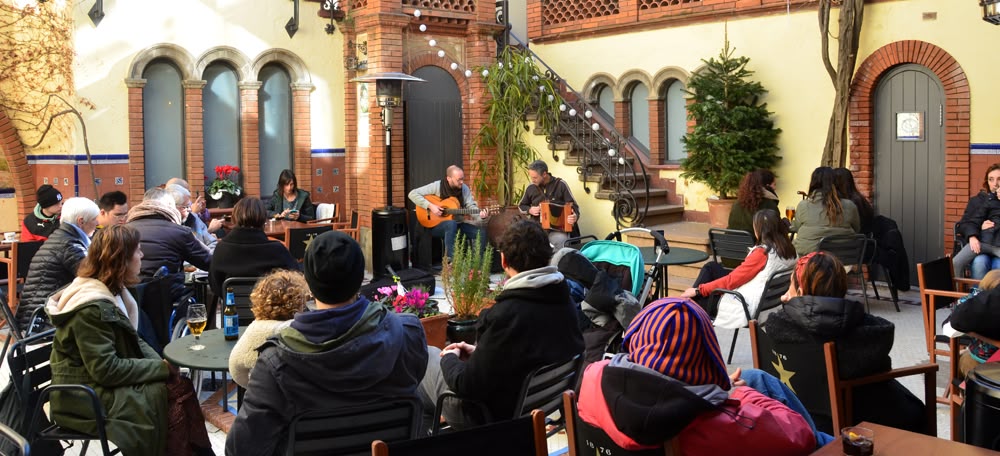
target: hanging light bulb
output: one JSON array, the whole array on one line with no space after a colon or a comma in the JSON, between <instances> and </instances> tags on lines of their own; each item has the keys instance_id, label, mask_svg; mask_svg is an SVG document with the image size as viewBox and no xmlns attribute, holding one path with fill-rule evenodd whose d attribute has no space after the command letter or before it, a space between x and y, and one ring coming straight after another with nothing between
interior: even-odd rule
<instances>
[{"instance_id":1,"label":"hanging light bulb","mask_svg":"<svg viewBox=\"0 0 1000 456\"><path fill-rule=\"evenodd\" d=\"M489 74L489 70L485 69L482 72L482 76L485 77L487 77Z\"/></svg>"},{"instance_id":2,"label":"hanging light bulb","mask_svg":"<svg viewBox=\"0 0 1000 456\"><path fill-rule=\"evenodd\" d=\"M547 96L547 100L550 102L554 101L554 96L550 94L550 95Z\"/></svg>"},{"instance_id":3,"label":"hanging light bulb","mask_svg":"<svg viewBox=\"0 0 1000 456\"><path fill-rule=\"evenodd\" d=\"M608 154L610 157L614 157L616 153L616 150L613 148L609 148L608 150Z\"/></svg>"},{"instance_id":4,"label":"hanging light bulb","mask_svg":"<svg viewBox=\"0 0 1000 456\"><path fill-rule=\"evenodd\" d=\"M419 29L421 32L425 32L427 29L427 28L426 24L420 24Z\"/></svg>"},{"instance_id":5,"label":"hanging light bulb","mask_svg":"<svg viewBox=\"0 0 1000 456\"><path fill-rule=\"evenodd\" d=\"M600 129L600 125L596 122L591 125L593 131L599 131Z\"/></svg>"},{"instance_id":6,"label":"hanging light bulb","mask_svg":"<svg viewBox=\"0 0 1000 456\"><path fill-rule=\"evenodd\" d=\"M576 116L577 112L575 109L570 109L569 114L571 116Z\"/></svg>"},{"instance_id":7,"label":"hanging light bulb","mask_svg":"<svg viewBox=\"0 0 1000 456\"><path fill-rule=\"evenodd\" d=\"M565 104L561 104L559 105L559 109L561 112L565 112L567 108Z\"/></svg>"},{"instance_id":8,"label":"hanging light bulb","mask_svg":"<svg viewBox=\"0 0 1000 456\"><path fill-rule=\"evenodd\" d=\"M430 41L429 39L429 44L431 47L435 47L437 43L436 40L432 39Z\"/></svg>"},{"instance_id":9,"label":"hanging light bulb","mask_svg":"<svg viewBox=\"0 0 1000 456\"><path fill-rule=\"evenodd\" d=\"M450 68L453 70L457 70L458 66L458 64L453 62L452 64L451 62Z\"/></svg>"},{"instance_id":10,"label":"hanging light bulb","mask_svg":"<svg viewBox=\"0 0 1000 456\"><path fill-rule=\"evenodd\" d=\"M472 76L472 71L467 69L464 73L467 78Z\"/></svg>"},{"instance_id":11,"label":"hanging light bulb","mask_svg":"<svg viewBox=\"0 0 1000 456\"><path fill-rule=\"evenodd\" d=\"M586 110L585 113L584 112L586 118L591 118L593 114L591 110Z\"/></svg>"},{"instance_id":12,"label":"hanging light bulb","mask_svg":"<svg viewBox=\"0 0 1000 456\"><path fill-rule=\"evenodd\" d=\"M618 162L620 165L624 165L625 163L624 157L619 157Z\"/></svg>"},{"instance_id":13,"label":"hanging light bulb","mask_svg":"<svg viewBox=\"0 0 1000 456\"><path fill-rule=\"evenodd\" d=\"M445 51L443 50L439 50L437 54L439 58L440 57L444 57L445 55Z\"/></svg>"},{"instance_id":14,"label":"hanging light bulb","mask_svg":"<svg viewBox=\"0 0 1000 456\"><path fill-rule=\"evenodd\" d=\"M418 17L417 18L421 17L422 12L418 9L415 9L413 13L414 17Z\"/></svg>"}]
</instances>

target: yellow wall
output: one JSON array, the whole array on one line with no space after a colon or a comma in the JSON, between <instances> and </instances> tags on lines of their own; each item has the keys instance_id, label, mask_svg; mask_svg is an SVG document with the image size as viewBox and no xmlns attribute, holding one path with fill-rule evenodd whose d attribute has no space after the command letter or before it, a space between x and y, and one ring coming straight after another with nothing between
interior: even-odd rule
<instances>
[{"instance_id":1,"label":"yellow wall","mask_svg":"<svg viewBox=\"0 0 1000 456\"><path fill-rule=\"evenodd\" d=\"M787 14L728 21L728 37L737 54L751 57L749 68L769 92L765 99L777 126L783 130L778 142L783 159L775 170L779 177L778 194L783 204L800 200L795 191L807 189L811 171L819 164L834 94L832 84L822 64L816 10L811 8ZM874 51L894 41L914 39L929 42L946 50L959 62L969 79L972 92L972 142L1000 142L1000 135L993 132L1000 113L991 91L976 91L979 87L990 88L988 80L995 77L1000 67L989 55L988 43L997 39L1000 29L983 21L976 2L942 2L938 0L908 0L870 4L866 8L858 64ZM693 73L702 67L702 60L719 55L726 31L726 24L720 23L679 26L620 35L585 38L573 42L532 45L532 49L579 92L593 75L603 72L618 78L637 69L652 77L665 68L674 67ZM687 210L706 211L710 191L700 183L684 182L679 171L660 171L661 177L678 178L677 192L685 196L685 206ZM937 20L922 20L924 12L937 12ZM833 21L839 13L833 11ZM655 96L655 87L649 90Z\"/></svg>"}]
</instances>

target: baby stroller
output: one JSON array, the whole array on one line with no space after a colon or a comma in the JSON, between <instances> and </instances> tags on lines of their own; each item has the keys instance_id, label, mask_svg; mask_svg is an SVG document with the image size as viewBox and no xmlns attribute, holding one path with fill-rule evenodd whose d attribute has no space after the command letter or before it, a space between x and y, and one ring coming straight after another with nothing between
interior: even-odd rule
<instances>
[{"instance_id":1,"label":"baby stroller","mask_svg":"<svg viewBox=\"0 0 1000 456\"><path fill-rule=\"evenodd\" d=\"M653 284L658 282L660 271L658 267L646 272L642 251L638 247L621 241L623 233L642 232L649 234L654 240L654 253L656 262L670 250L661 233L643 228L627 228L609 234L605 240L597 240L584 244L577 253L564 248L553 260L565 276L579 283L588 290L580 308L591 324L584 330L585 346L585 362L592 362L600 359L606 353L619 353L624 330L641 308L650 298Z\"/></svg>"}]
</instances>

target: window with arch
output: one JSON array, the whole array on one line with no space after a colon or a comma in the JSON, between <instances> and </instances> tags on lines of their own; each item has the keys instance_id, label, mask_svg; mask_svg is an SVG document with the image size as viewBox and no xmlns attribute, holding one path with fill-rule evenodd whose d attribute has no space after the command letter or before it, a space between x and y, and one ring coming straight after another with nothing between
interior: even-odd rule
<instances>
[{"instance_id":1,"label":"window with arch","mask_svg":"<svg viewBox=\"0 0 1000 456\"><path fill-rule=\"evenodd\" d=\"M283 67L277 64L269 64L261 69L259 77L261 84L259 99L260 183L260 195L266 199L275 191L280 172L285 169L292 169L293 146L292 137L292 104L291 81L289 74Z\"/></svg>"},{"instance_id":2,"label":"window with arch","mask_svg":"<svg viewBox=\"0 0 1000 456\"><path fill-rule=\"evenodd\" d=\"M596 92L598 103L598 108L604 115L607 119L612 120L615 118L614 97L613 91L609 86L602 84L597 87Z\"/></svg>"},{"instance_id":3,"label":"window with arch","mask_svg":"<svg viewBox=\"0 0 1000 456\"><path fill-rule=\"evenodd\" d=\"M686 92L686 85L681 81L676 79L668 82L664 91L663 115L664 141L664 161L669 162L678 162L688 156L681 138L686 134L687 129Z\"/></svg>"},{"instance_id":4,"label":"window with arch","mask_svg":"<svg viewBox=\"0 0 1000 456\"><path fill-rule=\"evenodd\" d=\"M650 146L649 143L650 132L649 127L649 104L648 102L649 90L644 83L638 82L631 87L629 98L629 115L631 136L648 151Z\"/></svg>"},{"instance_id":5,"label":"window with arch","mask_svg":"<svg viewBox=\"0 0 1000 456\"><path fill-rule=\"evenodd\" d=\"M237 73L228 63L214 62L206 68L203 77L206 83L202 93L203 111L204 173L208 180L215 179L215 166L228 165L241 166L240 153L240 109L239 78Z\"/></svg>"},{"instance_id":6,"label":"window with arch","mask_svg":"<svg viewBox=\"0 0 1000 456\"><path fill-rule=\"evenodd\" d=\"M184 163L184 132L183 127L184 109L181 71L169 60L155 60L144 69L142 76L147 82L143 87L143 122L144 160L145 166L144 175L146 187L150 188L164 183L172 177L183 175Z\"/></svg>"}]
</instances>

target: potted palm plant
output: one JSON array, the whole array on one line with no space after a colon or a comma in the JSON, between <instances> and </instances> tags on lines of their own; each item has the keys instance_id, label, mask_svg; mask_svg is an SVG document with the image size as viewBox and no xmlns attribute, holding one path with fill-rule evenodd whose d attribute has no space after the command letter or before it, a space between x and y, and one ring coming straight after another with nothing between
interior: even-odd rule
<instances>
[{"instance_id":1,"label":"potted palm plant","mask_svg":"<svg viewBox=\"0 0 1000 456\"><path fill-rule=\"evenodd\" d=\"M493 249L487 245L482 249L476 248L482 243L481 235L477 235L474 243L468 243L460 232L455 241L453 257L445 259L442 263L441 281L446 295L451 303L453 313L448 323L448 339L452 342L464 341L471 344L475 343L476 329L479 313L485 308L493 304L493 293L490 289L490 267L492 263Z\"/></svg>"}]
</instances>

